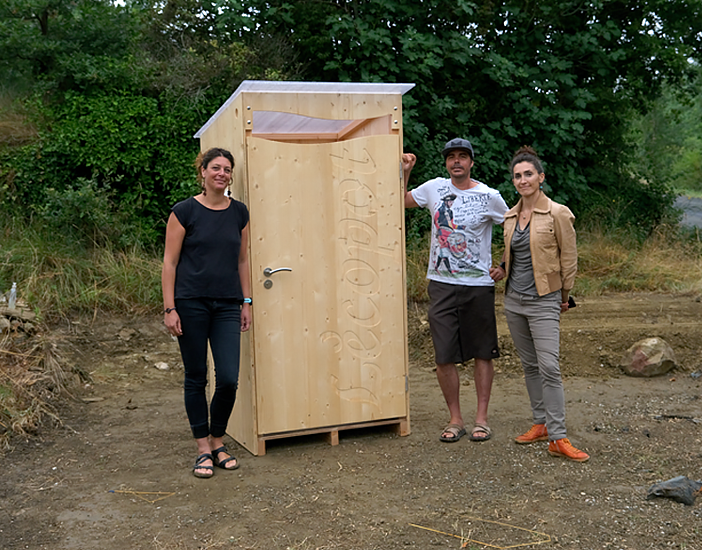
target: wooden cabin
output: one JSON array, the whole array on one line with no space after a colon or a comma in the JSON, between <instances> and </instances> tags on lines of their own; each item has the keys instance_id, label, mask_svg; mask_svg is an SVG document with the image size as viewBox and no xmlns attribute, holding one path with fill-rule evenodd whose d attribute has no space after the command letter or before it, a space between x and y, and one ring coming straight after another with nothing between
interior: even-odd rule
<instances>
[{"instance_id":1,"label":"wooden cabin","mask_svg":"<svg viewBox=\"0 0 702 550\"><path fill-rule=\"evenodd\" d=\"M214 146L230 150L236 160L230 193L247 205L250 212L250 260L254 326L242 336L240 383L236 402L227 433L255 455L264 455L267 440L324 432L335 445L340 430L392 424L401 436L409 433L409 408L403 184L402 179L402 95L414 86L403 84L245 81L198 132L202 151Z\"/></svg>"}]
</instances>

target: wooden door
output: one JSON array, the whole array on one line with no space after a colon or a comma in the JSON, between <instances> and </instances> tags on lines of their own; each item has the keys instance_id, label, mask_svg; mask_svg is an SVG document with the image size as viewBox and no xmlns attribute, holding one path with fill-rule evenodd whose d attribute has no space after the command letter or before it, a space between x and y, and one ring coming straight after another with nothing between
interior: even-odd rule
<instances>
[{"instance_id":1,"label":"wooden door","mask_svg":"<svg viewBox=\"0 0 702 550\"><path fill-rule=\"evenodd\" d=\"M252 287L255 296L253 334L258 434L269 434L407 416L407 373L406 368L403 217L400 176L400 148L398 135L380 135L333 143L299 144L271 141L248 135L247 154L250 211ZM275 272L265 275L266 267Z\"/></svg>"}]
</instances>

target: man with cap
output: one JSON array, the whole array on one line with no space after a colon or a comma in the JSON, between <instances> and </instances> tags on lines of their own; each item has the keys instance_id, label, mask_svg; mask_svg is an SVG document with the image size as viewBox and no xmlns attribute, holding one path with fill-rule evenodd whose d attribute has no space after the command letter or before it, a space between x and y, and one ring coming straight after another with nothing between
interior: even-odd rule
<instances>
[{"instance_id":1,"label":"man with cap","mask_svg":"<svg viewBox=\"0 0 702 550\"><path fill-rule=\"evenodd\" d=\"M429 209L435 222L432 226L431 248L427 274L430 301L429 320L435 354L437 378L449 410L450 421L439 437L443 442L457 442L466 432L460 406L460 379L456 364L474 359L474 377L477 399L476 418L469 438L474 441L486 441L493 435L488 424L488 407L494 372L492 359L499 357L494 302L494 282L501 278L501 271L491 266L491 241L493 225L502 223L508 208L499 192L470 177L474 161L474 152L471 143L465 139L457 138L447 142L442 152L450 178L435 178L410 191L405 191L405 208L424 207ZM402 158L405 186L416 161L415 154L404 154ZM450 205L450 223L442 222L447 216Z\"/></svg>"}]
</instances>

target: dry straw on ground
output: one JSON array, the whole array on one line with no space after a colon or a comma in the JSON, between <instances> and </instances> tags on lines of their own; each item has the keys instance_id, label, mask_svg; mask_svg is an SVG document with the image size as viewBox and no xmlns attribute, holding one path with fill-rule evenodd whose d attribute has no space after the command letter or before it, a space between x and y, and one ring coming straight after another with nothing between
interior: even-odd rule
<instances>
[{"instance_id":1,"label":"dry straw on ground","mask_svg":"<svg viewBox=\"0 0 702 550\"><path fill-rule=\"evenodd\" d=\"M578 257L579 269L575 291L587 295L598 295L610 292L647 292L700 293L702 289L702 243L698 240L683 241L675 237L674 232L671 228L661 227L651 237L641 244L606 236L601 234L585 233L578 236Z\"/></svg>"},{"instance_id":2,"label":"dry straw on ground","mask_svg":"<svg viewBox=\"0 0 702 550\"><path fill-rule=\"evenodd\" d=\"M0 112L0 146L9 146L16 147L28 144L35 140L38 135L36 127L27 120L27 117L22 114L13 112Z\"/></svg>"},{"instance_id":3,"label":"dry straw on ground","mask_svg":"<svg viewBox=\"0 0 702 550\"><path fill-rule=\"evenodd\" d=\"M36 434L41 425L47 422L61 425L61 421L57 406L58 397L71 395L68 391L68 376L61 364L54 346L41 337L17 344L11 334L6 334L0 342L0 448L8 448L11 436L28 436Z\"/></svg>"}]
</instances>

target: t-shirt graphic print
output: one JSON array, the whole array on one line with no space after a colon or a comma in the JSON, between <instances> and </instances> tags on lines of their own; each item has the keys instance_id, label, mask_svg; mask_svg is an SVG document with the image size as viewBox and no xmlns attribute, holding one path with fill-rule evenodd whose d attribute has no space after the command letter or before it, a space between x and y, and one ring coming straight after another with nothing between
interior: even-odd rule
<instances>
[{"instance_id":1,"label":"t-shirt graphic print","mask_svg":"<svg viewBox=\"0 0 702 550\"><path fill-rule=\"evenodd\" d=\"M503 223L503 216L508 209L499 192L481 183L468 190L461 190L452 185L451 180L444 178L438 178L430 181L411 191L418 205L430 209L432 216L431 250L427 274L428 279L443 282L473 286L490 286L494 284L489 275L489 269L491 265L491 247L492 225Z\"/></svg>"}]
</instances>

